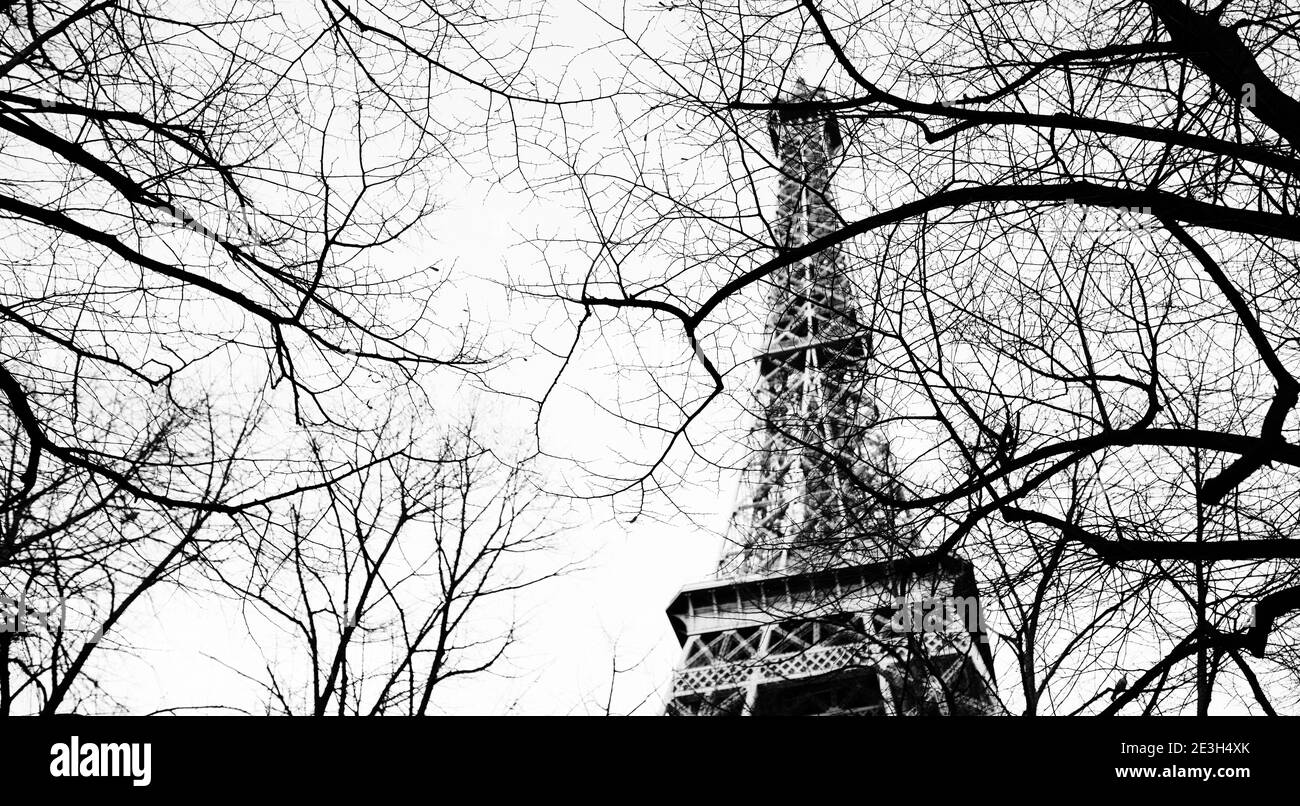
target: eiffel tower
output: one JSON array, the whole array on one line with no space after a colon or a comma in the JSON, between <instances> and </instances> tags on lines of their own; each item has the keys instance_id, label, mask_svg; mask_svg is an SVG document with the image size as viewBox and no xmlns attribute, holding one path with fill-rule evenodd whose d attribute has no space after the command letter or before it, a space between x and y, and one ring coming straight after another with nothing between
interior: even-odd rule
<instances>
[{"instance_id":1,"label":"eiffel tower","mask_svg":"<svg viewBox=\"0 0 1300 806\"><path fill-rule=\"evenodd\" d=\"M971 566L959 557L917 553L915 532L899 523L893 502L902 496L870 387L871 341L838 248L829 246L772 274L763 351L758 356L756 448L749 470L748 494L733 515L734 548L724 553L715 579L682 589L667 612L683 650L667 709L669 715L993 714L1002 712L992 689L992 665ZM803 246L835 231L840 223L831 194L833 160L843 145L840 127L821 90L812 90L800 79L768 119L781 174L774 233L779 252Z\"/></svg>"}]
</instances>

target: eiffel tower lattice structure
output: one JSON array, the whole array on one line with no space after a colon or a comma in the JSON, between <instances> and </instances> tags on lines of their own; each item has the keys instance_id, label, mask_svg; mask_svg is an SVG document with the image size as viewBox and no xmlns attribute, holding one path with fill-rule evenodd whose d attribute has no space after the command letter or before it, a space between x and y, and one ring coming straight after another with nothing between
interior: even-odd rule
<instances>
[{"instance_id":1,"label":"eiffel tower lattice structure","mask_svg":"<svg viewBox=\"0 0 1300 806\"><path fill-rule=\"evenodd\" d=\"M682 589L667 611L683 649L666 711L671 715L836 714L1002 714L992 686L992 663L970 564L959 557L916 554L913 531L899 525L892 502L902 496L869 382L872 344L839 248L831 245L791 263L773 274L756 397L760 413L747 494L733 516L734 547L724 553L715 579ZM781 175L774 231L781 253L801 249L836 230L841 223L830 192L834 160L842 145L841 129L823 94L800 81L768 118Z\"/></svg>"}]
</instances>

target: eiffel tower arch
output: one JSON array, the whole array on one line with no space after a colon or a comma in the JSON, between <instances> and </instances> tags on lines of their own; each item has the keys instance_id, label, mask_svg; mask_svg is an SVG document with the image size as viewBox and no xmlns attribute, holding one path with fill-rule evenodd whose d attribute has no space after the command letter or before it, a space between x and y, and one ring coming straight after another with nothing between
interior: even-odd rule
<instances>
[{"instance_id":1,"label":"eiffel tower arch","mask_svg":"<svg viewBox=\"0 0 1300 806\"><path fill-rule=\"evenodd\" d=\"M829 246L774 273L755 394L760 413L746 496L733 515L734 548L724 553L715 579L682 589L667 610L683 651L666 711L671 715L994 714L1003 712L993 689L992 661L971 565L960 557L917 554L913 532L900 524L888 503L902 495L865 374L870 369L871 343L838 248ZM842 144L840 127L822 92L799 81L768 120L781 174L774 229L781 250L796 249L835 231L840 222L832 198L833 159Z\"/></svg>"}]
</instances>

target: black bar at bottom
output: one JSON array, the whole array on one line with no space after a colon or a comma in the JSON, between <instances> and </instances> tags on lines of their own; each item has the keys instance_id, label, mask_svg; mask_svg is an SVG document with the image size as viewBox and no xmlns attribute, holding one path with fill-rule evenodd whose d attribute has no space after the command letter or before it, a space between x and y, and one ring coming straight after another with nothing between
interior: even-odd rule
<instances>
[{"instance_id":1,"label":"black bar at bottom","mask_svg":"<svg viewBox=\"0 0 1300 806\"><path fill-rule=\"evenodd\" d=\"M72 797L105 794L128 799L151 795L339 794L343 790L379 793L426 792L418 800L527 798L624 800L746 798L820 798L837 789L861 804L884 795L873 782L889 779L904 794L969 793L973 786L988 795L1034 786L1044 799L1099 785L1115 789L1209 786L1222 791L1288 785L1299 762L1300 722L1287 718L1140 719L993 718L979 719L730 719L438 718L328 719L219 717L58 717L0 719L0 764L6 793L32 791Z\"/></svg>"}]
</instances>

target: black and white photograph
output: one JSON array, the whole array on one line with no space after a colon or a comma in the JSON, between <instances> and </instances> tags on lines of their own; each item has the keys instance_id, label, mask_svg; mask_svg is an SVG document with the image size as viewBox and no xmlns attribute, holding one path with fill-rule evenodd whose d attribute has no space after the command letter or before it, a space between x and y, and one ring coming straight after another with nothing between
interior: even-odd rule
<instances>
[{"instance_id":1,"label":"black and white photograph","mask_svg":"<svg viewBox=\"0 0 1300 806\"><path fill-rule=\"evenodd\" d=\"M954 752L972 769L1124 789L1192 783L1222 793L1286 780L1300 706L1300 4L1287 0L0 0L0 717L0 770L43 793L196 793L220 769L329 793L332 773L296 778L346 743L361 768L388 752L408 753L369 785L409 786L432 765L467 778L484 762L478 742L501 741L551 772L579 757L668 780L687 767L767 778L753 742L763 733L790 749L772 761L874 777L887 757L901 775L946 778L921 756ZM799 716L910 717L791 723ZM766 717L746 722L628 717Z\"/></svg>"}]
</instances>

